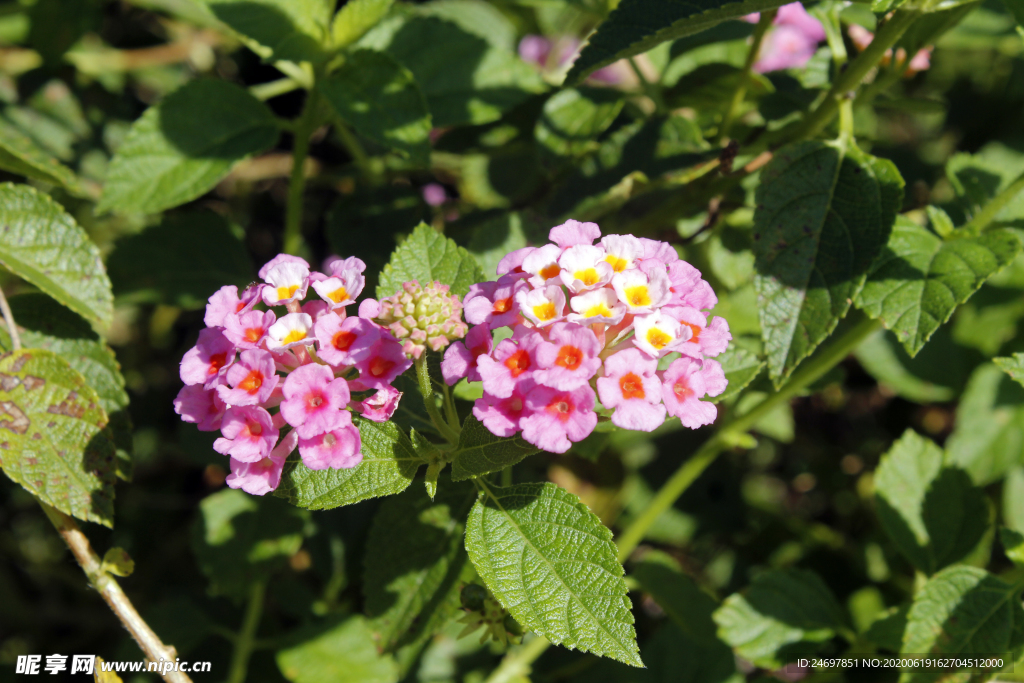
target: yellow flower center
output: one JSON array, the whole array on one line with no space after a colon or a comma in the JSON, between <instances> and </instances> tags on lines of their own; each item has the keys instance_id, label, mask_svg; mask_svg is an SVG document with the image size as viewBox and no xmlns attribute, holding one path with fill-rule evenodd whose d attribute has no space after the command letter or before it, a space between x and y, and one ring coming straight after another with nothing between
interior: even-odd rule
<instances>
[{"instance_id":1,"label":"yellow flower center","mask_svg":"<svg viewBox=\"0 0 1024 683\"><path fill-rule=\"evenodd\" d=\"M595 268L590 268L585 270L575 272L573 276L575 280L579 280L586 286L592 286L599 282L600 277Z\"/></svg>"},{"instance_id":2,"label":"yellow flower center","mask_svg":"<svg viewBox=\"0 0 1024 683\"><path fill-rule=\"evenodd\" d=\"M609 263L615 272L621 272L627 268L628 264L627 260L611 254L606 256L605 261Z\"/></svg>"},{"instance_id":3,"label":"yellow flower center","mask_svg":"<svg viewBox=\"0 0 1024 683\"><path fill-rule=\"evenodd\" d=\"M612 317L612 311L603 303L599 303L587 308L584 312L584 316L588 318L595 317Z\"/></svg>"},{"instance_id":4,"label":"yellow flower center","mask_svg":"<svg viewBox=\"0 0 1024 683\"><path fill-rule=\"evenodd\" d=\"M631 306L638 307L645 307L651 305L651 299L646 285L638 285L625 288L626 299Z\"/></svg>"},{"instance_id":5,"label":"yellow flower center","mask_svg":"<svg viewBox=\"0 0 1024 683\"><path fill-rule=\"evenodd\" d=\"M656 349L660 350L672 341L672 337L664 332L656 328L651 328L646 335L648 343Z\"/></svg>"},{"instance_id":6,"label":"yellow flower center","mask_svg":"<svg viewBox=\"0 0 1024 683\"><path fill-rule=\"evenodd\" d=\"M334 303L338 303L349 298L349 294L344 286L343 286L329 293L328 296Z\"/></svg>"},{"instance_id":7,"label":"yellow flower center","mask_svg":"<svg viewBox=\"0 0 1024 683\"><path fill-rule=\"evenodd\" d=\"M299 341L304 340L307 336L306 332L302 330L291 330L284 338L282 341L283 344L288 344Z\"/></svg>"},{"instance_id":8,"label":"yellow flower center","mask_svg":"<svg viewBox=\"0 0 1024 683\"><path fill-rule=\"evenodd\" d=\"M533 307L533 313L536 318L541 321L547 321L555 318L556 314L555 306L553 302L547 302Z\"/></svg>"},{"instance_id":9,"label":"yellow flower center","mask_svg":"<svg viewBox=\"0 0 1024 683\"><path fill-rule=\"evenodd\" d=\"M283 286L276 289L278 300L283 300L288 299L294 296L299 287L298 285L292 285L290 286Z\"/></svg>"}]
</instances>

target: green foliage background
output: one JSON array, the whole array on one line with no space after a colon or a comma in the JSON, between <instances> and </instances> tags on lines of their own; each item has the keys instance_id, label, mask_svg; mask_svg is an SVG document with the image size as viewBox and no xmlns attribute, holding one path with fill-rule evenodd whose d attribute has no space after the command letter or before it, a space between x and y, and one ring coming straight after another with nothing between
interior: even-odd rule
<instances>
[{"instance_id":1,"label":"green foliage background","mask_svg":"<svg viewBox=\"0 0 1024 683\"><path fill-rule=\"evenodd\" d=\"M54 533L38 500L74 516L147 622L184 660L211 660L213 673L195 680L330 682L767 681L799 656L855 653L1001 655L1018 673L960 671L940 680L1024 680L1024 254L1024 8L1018 0L885 0L807 4L830 36L805 68L754 74L750 47L765 27L738 20L753 11L770 18L780 0L427 0L4 0L0 12L0 276L25 348L0 361L0 681L13 680L18 655L95 653L110 661L143 657ZM442 280L458 294L493 275L503 254L546 239L547 229L569 218L598 221L603 231L667 240L713 284L735 339L722 361L730 381L716 425L691 432L672 420L651 435L601 428L564 455L541 453L520 439L497 439L469 415L472 387L455 387L462 429L446 451L410 373L393 423L358 421L366 459L357 469L314 472L292 461L275 496L253 497L224 487L227 461L172 411L181 356L197 340L207 297L224 284L246 285L282 249L319 263L330 254L356 255L368 263L366 295L389 296L407 279ZM463 586L484 584L508 615L499 629L512 645L460 636ZM939 673L853 670L811 672L807 681L932 681ZM529 33L556 41L543 69L518 57L517 43ZM934 45L930 69L910 77L881 50L909 53ZM859 54L846 32L854 24L877 32L872 47ZM559 50L589 36L575 64L556 64ZM448 199L432 206L423 197L438 182ZM610 65L615 84L589 77ZM11 335L0 326L0 348L13 351Z\"/></svg>"}]
</instances>

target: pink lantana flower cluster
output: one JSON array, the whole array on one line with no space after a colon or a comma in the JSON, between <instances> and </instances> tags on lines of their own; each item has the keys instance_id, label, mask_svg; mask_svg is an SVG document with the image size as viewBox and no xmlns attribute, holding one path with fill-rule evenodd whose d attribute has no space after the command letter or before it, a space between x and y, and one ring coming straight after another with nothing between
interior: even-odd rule
<instances>
[{"instance_id":1,"label":"pink lantana flower cluster","mask_svg":"<svg viewBox=\"0 0 1024 683\"><path fill-rule=\"evenodd\" d=\"M804 66L816 52L819 44L827 38L822 23L808 14L800 2L794 2L779 8L770 28L764 37L753 70L759 73L763 73ZM751 23L757 23L760 18L760 13L753 13L742 18Z\"/></svg>"},{"instance_id":2,"label":"pink lantana flower cluster","mask_svg":"<svg viewBox=\"0 0 1024 683\"><path fill-rule=\"evenodd\" d=\"M263 282L252 284L239 294L236 286L225 286L210 297L198 343L183 356L179 373L185 385L174 401L175 410L185 422L195 423L201 431L221 431L213 449L231 458L227 485L260 496L277 488L287 456L297 448L304 464L311 469L352 468L362 461L360 433L352 421L352 410L373 421L385 421L394 413L401 395L390 383L412 365L395 336L367 317L347 317L346 309L360 295L365 283L363 261L353 257L328 263L329 274L312 271L304 259L282 254L269 261L258 273ZM303 303L311 289L318 296Z\"/></svg>"},{"instance_id":3,"label":"pink lantana flower cluster","mask_svg":"<svg viewBox=\"0 0 1024 683\"><path fill-rule=\"evenodd\" d=\"M598 399L614 425L631 430L653 431L671 414L693 429L714 421L717 407L701 398L722 394L727 384L721 365L711 358L723 352L732 338L726 321L720 316L709 320L706 313L717 304L716 295L697 269L681 259L668 243L626 235L601 235L597 224L571 221L551 229L549 245L519 249L503 258L498 267L499 280L473 285L464 300L465 319L474 325L463 340L448 348L441 366L445 381L451 385L462 379L482 382L483 396L475 402L473 413L493 434L506 438L520 432L525 440L546 451L562 453L591 433L598 422ZM512 335L495 343L495 329L509 327ZM671 353L679 355L659 371L659 362Z\"/></svg>"}]
</instances>

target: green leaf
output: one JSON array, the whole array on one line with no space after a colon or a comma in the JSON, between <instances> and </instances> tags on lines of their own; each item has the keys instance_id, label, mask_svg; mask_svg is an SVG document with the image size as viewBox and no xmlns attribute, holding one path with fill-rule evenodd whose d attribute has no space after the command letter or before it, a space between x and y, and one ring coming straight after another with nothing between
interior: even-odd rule
<instances>
[{"instance_id":1,"label":"green leaf","mask_svg":"<svg viewBox=\"0 0 1024 683\"><path fill-rule=\"evenodd\" d=\"M982 492L974 487L969 477L963 470L943 466L944 455L941 449L931 441L908 429L882 458L874 476L876 508L883 526L898 548L917 568L929 575L964 557L979 542L987 527L987 507Z\"/></svg>"},{"instance_id":2,"label":"green leaf","mask_svg":"<svg viewBox=\"0 0 1024 683\"><path fill-rule=\"evenodd\" d=\"M857 306L892 330L911 356L915 356L939 326L949 319L957 305L964 303L989 277L1011 262L1021 249L1020 241L1011 231L1003 229L991 230L975 237L959 235L947 241L904 218L898 218L888 244L872 266L868 279L856 300Z\"/></svg>"},{"instance_id":3,"label":"green leaf","mask_svg":"<svg viewBox=\"0 0 1024 683\"><path fill-rule=\"evenodd\" d=\"M423 461L414 452L408 437L393 422L378 423L360 418L353 418L361 435L363 459L359 465L350 469L309 470L294 453L287 461L280 485L275 494L300 507L316 510L327 509L353 504L366 499L400 493L408 487Z\"/></svg>"},{"instance_id":4,"label":"green leaf","mask_svg":"<svg viewBox=\"0 0 1024 683\"><path fill-rule=\"evenodd\" d=\"M709 399L712 403L719 403L739 394L745 388L760 374L765 365L765 361L761 359L754 353L736 345L732 344L723 354L715 359L722 364L728 383L726 390L720 395Z\"/></svg>"},{"instance_id":5,"label":"green leaf","mask_svg":"<svg viewBox=\"0 0 1024 683\"><path fill-rule=\"evenodd\" d=\"M589 662L587 667L569 679L567 683L743 683L747 678L736 669L736 659L730 648L719 642L720 647L712 649L700 642L692 640L675 622L669 622L659 627L652 637L643 642L643 657L647 669L638 669L607 659Z\"/></svg>"},{"instance_id":6,"label":"green leaf","mask_svg":"<svg viewBox=\"0 0 1024 683\"><path fill-rule=\"evenodd\" d=\"M860 290L873 259L885 245L902 198L903 181L891 162L870 157L852 146L812 140L782 148L762 172L754 219L755 287L757 291L762 332L770 375L777 385L832 332Z\"/></svg>"},{"instance_id":7,"label":"green leaf","mask_svg":"<svg viewBox=\"0 0 1024 683\"><path fill-rule=\"evenodd\" d=\"M332 0L196 0L207 7L217 18L242 36L249 39L247 45L263 58L269 60L316 61L323 59L325 55L322 47L330 34L331 15L335 4Z\"/></svg>"},{"instance_id":8,"label":"green leaf","mask_svg":"<svg viewBox=\"0 0 1024 683\"><path fill-rule=\"evenodd\" d=\"M670 556L659 551L648 551L633 569L630 575L638 580L643 588L691 640L711 646L723 644L715 635L716 629L713 614L718 606L717 601L698 587L691 577L682 572L677 562Z\"/></svg>"},{"instance_id":9,"label":"green leaf","mask_svg":"<svg viewBox=\"0 0 1024 683\"><path fill-rule=\"evenodd\" d=\"M126 577L131 575L134 571L135 565L134 561L124 549L119 547L114 547L107 550L103 557L101 565L101 569L117 576Z\"/></svg>"},{"instance_id":10,"label":"green leaf","mask_svg":"<svg viewBox=\"0 0 1024 683\"><path fill-rule=\"evenodd\" d=\"M951 401L962 387L955 384L961 373L965 377L962 367L960 373L950 372L951 368L959 365L956 351L961 349L953 348L953 353L949 353L952 343L949 338L948 329L944 336L935 338L917 357L910 358L891 332L880 330L863 341L854 351L857 360L872 377L896 394L911 401L919 403L930 403Z\"/></svg>"},{"instance_id":11,"label":"green leaf","mask_svg":"<svg viewBox=\"0 0 1024 683\"><path fill-rule=\"evenodd\" d=\"M53 352L35 349L25 349L0 356L0 465L8 476L42 501L70 515L112 527L115 472L115 450L105 430L108 419L95 392L67 362Z\"/></svg>"},{"instance_id":12,"label":"green leaf","mask_svg":"<svg viewBox=\"0 0 1024 683\"><path fill-rule=\"evenodd\" d=\"M833 638L845 625L845 617L833 594L816 573L791 568L769 570L757 576L745 591L729 596L713 616L718 626L718 636L734 648L738 655L764 668L777 669L799 655L816 651L817 647Z\"/></svg>"},{"instance_id":13,"label":"green leaf","mask_svg":"<svg viewBox=\"0 0 1024 683\"><path fill-rule=\"evenodd\" d=\"M9 304L18 327L23 347L30 349L43 349L59 355L76 371L81 374L88 384L97 393L102 409L110 415L127 407L129 399L125 391L125 381L120 371L120 366L113 352L92 328L87 321L68 309L59 305L55 300L41 293L28 293L10 298ZM5 326L0 326L0 347L8 352L13 349Z\"/></svg>"},{"instance_id":14,"label":"green leaf","mask_svg":"<svg viewBox=\"0 0 1024 683\"><path fill-rule=\"evenodd\" d=\"M0 118L0 169L44 182L63 186L73 193L79 194L83 192L79 180L74 172L44 151L30 138L4 120Z\"/></svg>"},{"instance_id":15,"label":"green leaf","mask_svg":"<svg viewBox=\"0 0 1024 683\"><path fill-rule=\"evenodd\" d=\"M190 82L147 110L132 126L110 163L103 194L96 212L153 213L182 204L200 196L215 186L238 161L274 146L279 136L278 124L272 112L244 88L223 80L201 79Z\"/></svg>"},{"instance_id":16,"label":"green leaf","mask_svg":"<svg viewBox=\"0 0 1024 683\"><path fill-rule=\"evenodd\" d=\"M977 485L985 485L1002 477L1011 467L1024 461L1024 389L995 365L987 364L978 366L969 381L956 412L955 428L946 443L950 462L966 470Z\"/></svg>"},{"instance_id":17,"label":"green leaf","mask_svg":"<svg viewBox=\"0 0 1024 683\"><path fill-rule=\"evenodd\" d=\"M998 194L1003 191L1024 172L1024 153L998 142L990 142L974 155L958 153L951 156L946 164L946 174L958 197L958 202L969 216L975 215ZM1013 199L995 215L995 222L1008 222L1024 218L1024 198L1018 196Z\"/></svg>"},{"instance_id":18,"label":"green leaf","mask_svg":"<svg viewBox=\"0 0 1024 683\"><path fill-rule=\"evenodd\" d=\"M566 89L559 91L547 100L535 127L535 138L542 147L557 156L569 156L578 155L597 147L596 138L612 124L623 108L625 101L618 92L611 88L592 88Z\"/></svg>"},{"instance_id":19,"label":"green leaf","mask_svg":"<svg viewBox=\"0 0 1024 683\"><path fill-rule=\"evenodd\" d=\"M486 280L497 280L496 267L505 255L528 245L523 227L523 218L517 211L501 214L477 225L466 247L468 251L474 255L481 266Z\"/></svg>"},{"instance_id":20,"label":"green leaf","mask_svg":"<svg viewBox=\"0 0 1024 683\"><path fill-rule=\"evenodd\" d=\"M463 124L482 124L497 120L504 112L546 88L536 69L521 60L509 49L502 48L450 21L433 16L422 16L408 12L384 21L364 36L359 46L387 52L412 72L428 103L433 119L433 125L439 127Z\"/></svg>"},{"instance_id":21,"label":"green leaf","mask_svg":"<svg viewBox=\"0 0 1024 683\"><path fill-rule=\"evenodd\" d=\"M471 284L483 281L485 277L479 265L471 254L451 240L424 223L420 223L392 254L390 261L381 272L377 289L378 298L390 296L401 290L402 284L407 281L417 280L423 285L436 281L449 285L453 294L464 297Z\"/></svg>"},{"instance_id":22,"label":"green leaf","mask_svg":"<svg viewBox=\"0 0 1024 683\"><path fill-rule=\"evenodd\" d=\"M246 247L233 233L224 218L210 211L181 211L168 216L158 225L119 239L108 259L107 264L115 294L124 301L167 304L189 309L205 308L208 297L223 286L233 284L242 288L253 279L254 269Z\"/></svg>"},{"instance_id":23,"label":"green leaf","mask_svg":"<svg viewBox=\"0 0 1024 683\"><path fill-rule=\"evenodd\" d=\"M48 196L26 185L0 184L0 223L3 227L3 237L0 241L0 263L16 274L99 327L108 327L113 317L113 299L110 282L102 264L99 250L86 233L62 207Z\"/></svg>"},{"instance_id":24,"label":"green leaf","mask_svg":"<svg viewBox=\"0 0 1024 683\"><path fill-rule=\"evenodd\" d=\"M1024 535L1008 527L999 527L1000 540L1003 546L1005 554L1018 567L1024 566Z\"/></svg>"},{"instance_id":25,"label":"green leaf","mask_svg":"<svg viewBox=\"0 0 1024 683\"><path fill-rule=\"evenodd\" d=\"M490 591L523 627L534 631L553 643L607 657L635 666L641 666L627 590L610 531L577 497L554 484L520 484L507 488L485 487L486 493L475 503L467 522L466 545L470 558Z\"/></svg>"},{"instance_id":26,"label":"green leaf","mask_svg":"<svg viewBox=\"0 0 1024 683\"><path fill-rule=\"evenodd\" d=\"M616 61L645 52L663 42L699 33L730 19L738 19L750 13L772 10L786 3L782 0L747 0L743 2L731 2L720 0L622 0L591 37L565 79L566 84L576 84L595 71Z\"/></svg>"},{"instance_id":27,"label":"green leaf","mask_svg":"<svg viewBox=\"0 0 1024 683\"><path fill-rule=\"evenodd\" d=\"M359 133L379 144L398 150L405 156L420 164L428 164L430 151L429 134L432 126L427 104L411 73L385 53L363 49L349 54L341 67L319 85L321 91L336 113Z\"/></svg>"},{"instance_id":28,"label":"green leaf","mask_svg":"<svg viewBox=\"0 0 1024 683\"><path fill-rule=\"evenodd\" d=\"M374 518L366 544L364 572L365 611L370 616L377 646L385 652L391 652L422 637L430 637L458 607L461 576L468 563L463 540L466 517L475 499L473 486L443 487L433 502L417 488L385 500Z\"/></svg>"},{"instance_id":29,"label":"green leaf","mask_svg":"<svg viewBox=\"0 0 1024 683\"><path fill-rule=\"evenodd\" d=\"M224 489L203 499L200 505L200 514L192 528L192 545L201 569L209 580L211 593L239 600L247 597L253 582L264 581L274 573L285 567L289 558L299 551L305 538L314 531L311 514L271 497L256 497L236 489Z\"/></svg>"},{"instance_id":30,"label":"green leaf","mask_svg":"<svg viewBox=\"0 0 1024 683\"><path fill-rule=\"evenodd\" d=\"M518 434L508 438L495 436L480 422L473 415L469 415L464 422L452 467L452 480L459 481L502 470L541 450L527 442Z\"/></svg>"},{"instance_id":31,"label":"green leaf","mask_svg":"<svg viewBox=\"0 0 1024 683\"><path fill-rule=\"evenodd\" d=\"M278 666L285 677L294 683L397 683L399 676L398 667L392 658L380 655L375 645L370 627L362 616L356 615L336 624L308 631L308 637L301 643L279 651L276 656Z\"/></svg>"},{"instance_id":32,"label":"green leaf","mask_svg":"<svg viewBox=\"0 0 1024 683\"><path fill-rule=\"evenodd\" d=\"M337 13L333 19L331 33L335 48L345 47L358 40L370 29L374 27L388 12L395 0L349 0Z\"/></svg>"},{"instance_id":33,"label":"green leaf","mask_svg":"<svg viewBox=\"0 0 1024 683\"><path fill-rule=\"evenodd\" d=\"M910 607L909 603L888 610L872 622L864 633L864 638L880 647L892 652L899 652L902 646L903 635L906 629L907 617Z\"/></svg>"},{"instance_id":34,"label":"green leaf","mask_svg":"<svg viewBox=\"0 0 1024 683\"><path fill-rule=\"evenodd\" d=\"M50 297L40 293L28 293L10 298L9 302L24 347L48 350L60 356L81 375L98 396L100 405L110 419L109 427L118 453L118 477L130 481L132 439L131 420L126 409L129 402L119 364L113 352L101 339L88 322ZM0 348L6 351L14 350L5 327L0 325Z\"/></svg>"},{"instance_id":35,"label":"green leaf","mask_svg":"<svg viewBox=\"0 0 1024 683\"><path fill-rule=\"evenodd\" d=\"M1009 357L998 357L993 359L994 363L1016 381L1024 386L1024 353L1016 353Z\"/></svg>"},{"instance_id":36,"label":"green leaf","mask_svg":"<svg viewBox=\"0 0 1024 683\"><path fill-rule=\"evenodd\" d=\"M1007 653L1020 648L1015 632L1024 621L1018 588L976 567L958 565L949 567L932 577L916 594L908 615L901 653L913 654L924 653L939 655L965 655ZM916 683L940 679L942 671L915 670L905 674L901 681Z\"/></svg>"}]
</instances>

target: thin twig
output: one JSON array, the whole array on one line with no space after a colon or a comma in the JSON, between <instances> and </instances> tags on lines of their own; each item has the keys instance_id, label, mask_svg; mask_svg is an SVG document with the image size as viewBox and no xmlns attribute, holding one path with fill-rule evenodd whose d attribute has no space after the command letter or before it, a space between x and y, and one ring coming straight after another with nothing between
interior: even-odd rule
<instances>
[{"instance_id":1,"label":"thin twig","mask_svg":"<svg viewBox=\"0 0 1024 683\"><path fill-rule=\"evenodd\" d=\"M8 302L1 289L0 291L0 308L11 338L12 350L16 351L21 349L22 345L14 318Z\"/></svg>"},{"instance_id":2,"label":"thin twig","mask_svg":"<svg viewBox=\"0 0 1024 683\"><path fill-rule=\"evenodd\" d=\"M92 548L90 542L73 519L64 513L40 501L43 510L65 542L88 578L89 582L100 594L151 662L174 662L177 654L173 647L165 645L138 613L115 579L103 569L101 560ZM161 676L169 683L191 683L189 676L179 671L168 671Z\"/></svg>"}]
</instances>

